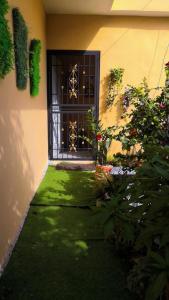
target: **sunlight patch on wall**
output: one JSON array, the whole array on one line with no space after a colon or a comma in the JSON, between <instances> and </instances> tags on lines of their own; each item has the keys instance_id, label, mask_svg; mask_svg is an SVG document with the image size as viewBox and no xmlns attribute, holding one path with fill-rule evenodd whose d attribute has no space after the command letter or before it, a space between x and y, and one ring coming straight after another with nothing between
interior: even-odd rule
<instances>
[{"instance_id":1,"label":"sunlight patch on wall","mask_svg":"<svg viewBox=\"0 0 169 300\"><path fill-rule=\"evenodd\" d=\"M169 2L165 0L141 0L143 1L137 0L127 0L129 1L123 0L114 0L113 3L112 7L112 11L145 11L158 12L156 11L163 12L168 12L169 10Z\"/></svg>"}]
</instances>

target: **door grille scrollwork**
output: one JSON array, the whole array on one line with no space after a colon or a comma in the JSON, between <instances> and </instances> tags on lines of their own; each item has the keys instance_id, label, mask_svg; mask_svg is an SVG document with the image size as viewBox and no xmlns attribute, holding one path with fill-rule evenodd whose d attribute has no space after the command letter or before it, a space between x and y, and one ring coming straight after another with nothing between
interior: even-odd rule
<instances>
[{"instance_id":1,"label":"door grille scrollwork","mask_svg":"<svg viewBox=\"0 0 169 300\"><path fill-rule=\"evenodd\" d=\"M69 151L72 152L77 152L77 144L76 146L77 138L77 121L71 122L70 120L69 125L69 142L70 140Z\"/></svg>"},{"instance_id":2,"label":"door grille scrollwork","mask_svg":"<svg viewBox=\"0 0 169 300\"><path fill-rule=\"evenodd\" d=\"M69 79L69 85L70 89L69 90L69 95L70 99L73 98L77 99L78 97L77 93L78 94L77 88L78 84L78 67L76 63L72 68L72 69Z\"/></svg>"}]
</instances>

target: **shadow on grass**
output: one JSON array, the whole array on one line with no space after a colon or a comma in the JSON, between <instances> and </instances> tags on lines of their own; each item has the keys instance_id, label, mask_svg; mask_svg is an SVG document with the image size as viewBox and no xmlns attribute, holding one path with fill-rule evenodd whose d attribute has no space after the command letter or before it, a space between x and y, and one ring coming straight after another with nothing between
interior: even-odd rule
<instances>
[{"instance_id":1,"label":"shadow on grass","mask_svg":"<svg viewBox=\"0 0 169 300\"><path fill-rule=\"evenodd\" d=\"M32 206L17 244L15 250L0 282L0 299L15 300L78 300L79 298L83 300L103 300L128 300L134 299L126 288L125 281L126 268L124 265L124 261L115 254L112 245L104 241L102 229L95 223L92 210L88 208L80 208L49 206L44 207ZM84 188L83 193L87 192L89 174L85 173L81 175L75 172L71 173L67 172L63 175L68 179L65 183L60 173L60 187L63 183L63 190L62 195L67 195L67 189L72 192L73 196L77 198L75 183L83 178ZM45 179L43 183L42 196L47 194L49 186L49 181L53 184L57 183L55 176L49 179L49 171L53 172L50 167L48 171L48 180ZM72 183L74 183L74 187L72 191ZM44 183L47 185L45 190ZM39 195L39 201L41 196Z\"/></svg>"},{"instance_id":2,"label":"shadow on grass","mask_svg":"<svg viewBox=\"0 0 169 300\"><path fill-rule=\"evenodd\" d=\"M90 205L94 202L95 204L95 192L93 188L94 174L90 172L84 171L58 171L53 167L49 167L46 176L36 194L32 204L41 204L48 205L50 204L55 205L61 204L79 205L77 204L84 205Z\"/></svg>"},{"instance_id":3,"label":"shadow on grass","mask_svg":"<svg viewBox=\"0 0 169 300\"><path fill-rule=\"evenodd\" d=\"M25 225L10 262L2 278L0 292L2 296L0 299L17 300L25 300L29 299L44 300L62 299L66 300L71 299L92 299L132 300L131 296L125 286L125 268L121 259L114 253L111 245L104 241L101 229L92 223L92 211L88 209L68 208L61 208L57 207L43 208L34 207L31 208Z\"/></svg>"}]
</instances>

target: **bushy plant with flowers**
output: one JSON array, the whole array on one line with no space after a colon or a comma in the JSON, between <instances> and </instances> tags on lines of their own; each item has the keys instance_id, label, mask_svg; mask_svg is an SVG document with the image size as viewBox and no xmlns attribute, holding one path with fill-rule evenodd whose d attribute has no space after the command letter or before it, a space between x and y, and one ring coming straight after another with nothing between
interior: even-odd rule
<instances>
[{"instance_id":1,"label":"bushy plant with flowers","mask_svg":"<svg viewBox=\"0 0 169 300\"><path fill-rule=\"evenodd\" d=\"M131 150L135 145L140 144L141 148L139 152L143 160L141 166L135 169L135 176L129 176L113 177L111 185L109 183L109 201L105 203L101 210L101 214L99 218L104 225L105 235L114 242L114 244L120 253L125 250L124 255L129 263L129 271L127 280L129 289L137 295L137 299L154 300L169 300L169 196L169 134L169 63L165 64L166 80L165 87L160 90L160 94L152 99L150 96L150 90L145 81L138 90L130 90L131 102L133 105L130 112L125 113L129 119L127 124L119 129L119 133L114 137L121 142L124 150ZM126 155L121 155L121 159L126 160Z\"/></svg>"},{"instance_id":2,"label":"bushy plant with flowers","mask_svg":"<svg viewBox=\"0 0 169 300\"><path fill-rule=\"evenodd\" d=\"M123 116L123 118L127 118L129 121L123 126L119 127L118 133L115 137L115 139L121 142L123 150L131 151L135 146L139 144L142 150L146 144L157 144L164 145L168 144L169 140L168 129L169 131L169 118L168 120L169 112L169 88L166 86L160 90L160 95L152 99L150 95L150 90L145 80L140 87L136 88L130 89L130 104L133 106L130 112L127 111Z\"/></svg>"},{"instance_id":3,"label":"bushy plant with flowers","mask_svg":"<svg viewBox=\"0 0 169 300\"><path fill-rule=\"evenodd\" d=\"M84 136L80 136L80 138L86 141L92 146L94 153L96 161L96 163L103 165L107 163L107 156L108 150L110 146L114 135L114 131L116 128L116 126L112 126L110 127L104 128L100 120L98 122L97 120L94 113L92 109L91 108L88 112L89 136L82 135Z\"/></svg>"}]
</instances>

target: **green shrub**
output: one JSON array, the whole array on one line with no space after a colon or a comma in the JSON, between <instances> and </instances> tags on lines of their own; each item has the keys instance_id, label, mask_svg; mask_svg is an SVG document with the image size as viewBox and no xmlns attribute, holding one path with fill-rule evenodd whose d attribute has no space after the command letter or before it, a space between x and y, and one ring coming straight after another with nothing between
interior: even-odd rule
<instances>
[{"instance_id":1,"label":"green shrub","mask_svg":"<svg viewBox=\"0 0 169 300\"><path fill-rule=\"evenodd\" d=\"M111 144L111 142L113 138L113 133L115 126L107 127L109 128L104 128L103 125L100 120L97 120L95 113L92 109L89 109L88 112L87 119L89 126L89 131L88 136L83 135L79 135L79 138L86 141L88 144L92 146L94 155L95 158L97 163L101 164L105 164L107 162L107 158L108 150Z\"/></svg>"},{"instance_id":2,"label":"green shrub","mask_svg":"<svg viewBox=\"0 0 169 300\"><path fill-rule=\"evenodd\" d=\"M40 76L40 63L41 45L41 41L39 40L33 39L31 42L30 48L29 63L30 68L29 72L30 76L30 92L31 96L37 96L39 93Z\"/></svg>"},{"instance_id":3,"label":"green shrub","mask_svg":"<svg viewBox=\"0 0 169 300\"><path fill-rule=\"evenodd\" d=\"M161 296L167 294L169 297L169 233L169 151L169 146L147 145L144 149L144 164L136 170L136 176L123 177L114 179L109 188L110 201L105 206L102 210L100 217L104 224L105 231L107 236L112 238L118 250L128 249L125 252L132 262L128 278L129 288L133 291L138 294L138 299L157 300Z\"/></svg>"},{"instance_id":4,"label":"green shrub","mask_svg":"<svg viewBox=\"0 0 169 300\"><path fill-rule=\"evenodd\" d=\"M25 22L23 17L18 8L14 8L12 12L13 13L13 17L14 37L14 43L15 55L16 75L16 82L17 88L21 90L26 89L27 84L28 70L28 29Z\"/></svg>"},{"instance_id":5,"label":"green shrub","mask_svg":"<svg viewBox=\"0 0 169 300\"><path fill-rule=\"evenodd\" d=\"M4 78L11 70L13 67L13 47L11 34L8 25L8 23L5 17L9 9L8 2L5 0L0 0L0 78Z\"/></svg>"},{"instance_id":6,"label":"green shrub","mask_svg":"<svg viewBox=\"0 0 169 300\"><path fill-rule=\"evenodd\" d=\"M160 95L152 99L150 95L150 91L145 80L140 87L136 88L132 87L132 92L130 102L133 105L131 111L126 113L123 117L127 117L128 121L125 125L119 128L117 136L114 138L121 142L124 150L131 151L138 143L143 149L145 145L152 143L153 144L159 144L163 145L168 144L169 139L168 134L168 126L169 104L169 92L167 87L162 89Z\"/></svg>"},{"instance_id":7,"label":"green shrub","mask_svg":"<svg viewBox=\"0 0 169 300\"><path fill-rule=\"evenodd\" d=\"M158 300L162 299L164 300L168 300L169 292L169 249L167 248L163 251L156 252L152 251L146 256L140 257L135 259L135 263L128 277L128 285L129 289L136 292L136 294L140 295L140 299L151 300ZM141 295L144 295L143 299ZM146 286L146 291L144 290Z\"/></svg>"},{"instance_id":8,"label":"green shrub","mask_svg":"<svg viewBox=\"0 0 169 300\"><path fill-rule=\"evenodd\" d=\"M127 123L123 126L119 126L115 127L111 134L116 133L111 137L121 142L123 150L126 150L126 154L117 154L114 158L115 164L133 168L137 166L135 176L122 176L114 177L111 181L104 183L104 188L100 187L103 196L106 192L106 201L102 201L103 205L99 219L104 226L106 236L112 239L117 249L121 252L125 250L125 255L130 263L130 268L128 276L128 288L137 294L137 299L154 300L169 300L169 190L169 123L168 119L169 113L169 87L168 82L169 66L169 62L165 65L166 77L166 83L164 88L157 88L159 95L155 97L151 98L150 90L145 79L141 86L137 88L130 86L125 92L125 113L122 118L127 117ZM140 144L140 150L136 152L135 146ZM128 111L129 104L132 104L131 109Z\"/></svg>"}]
</instances>

